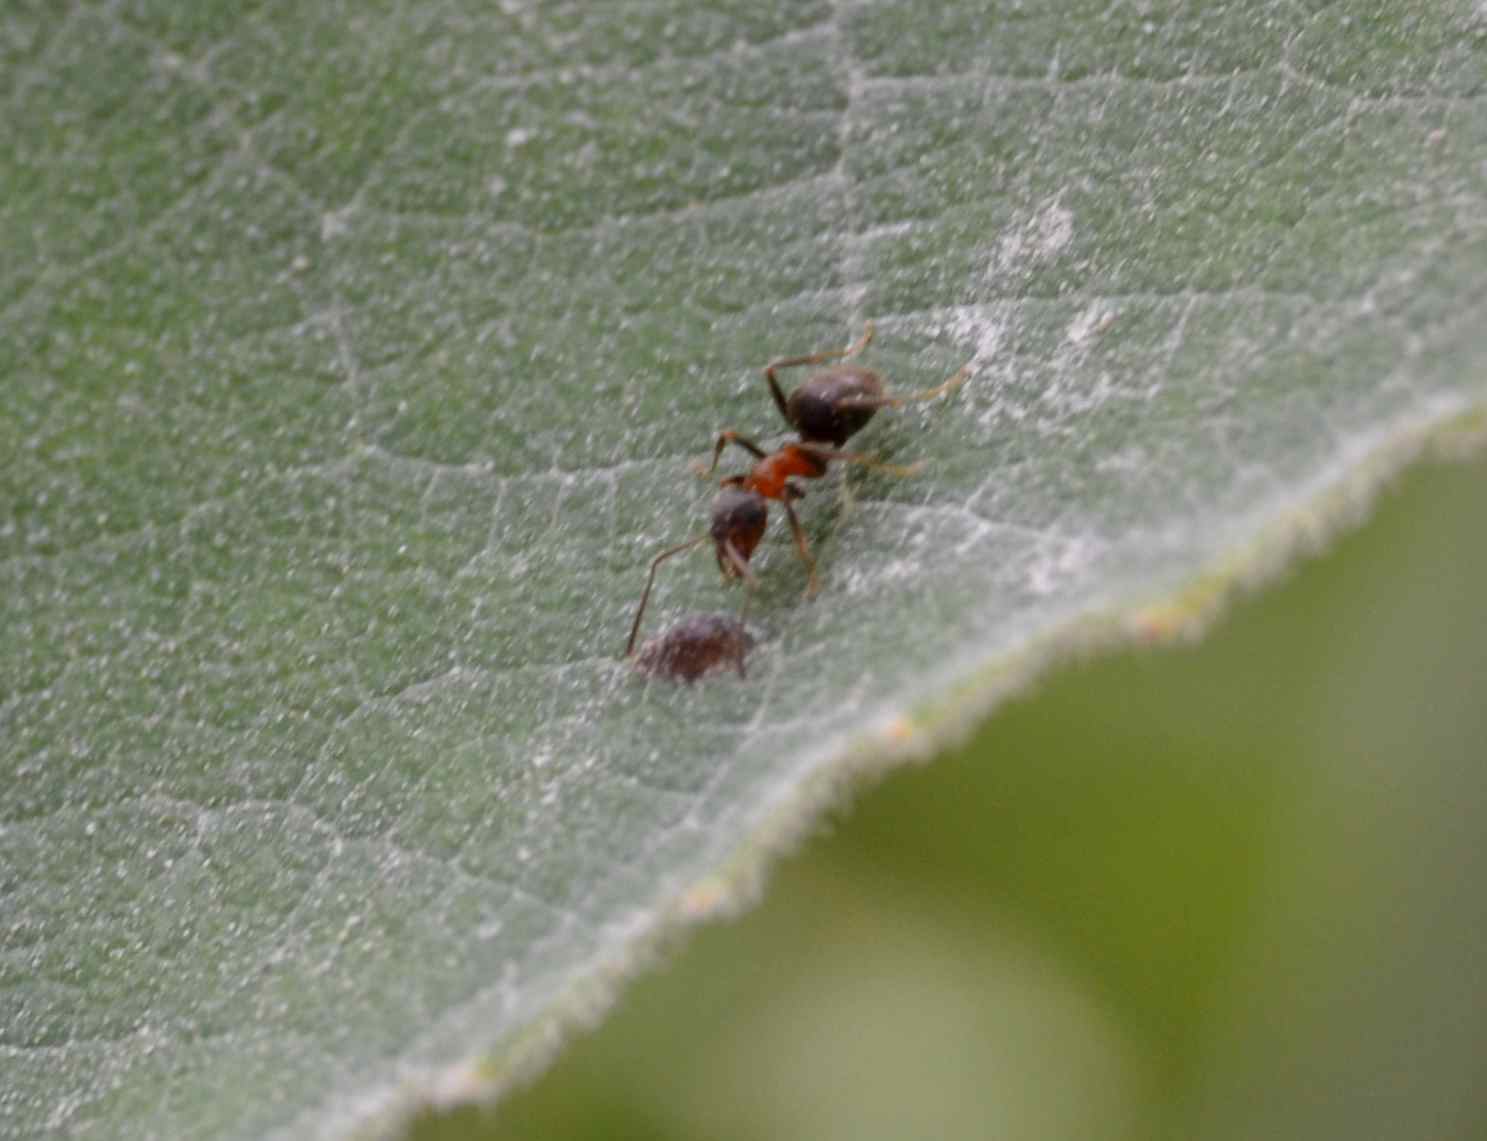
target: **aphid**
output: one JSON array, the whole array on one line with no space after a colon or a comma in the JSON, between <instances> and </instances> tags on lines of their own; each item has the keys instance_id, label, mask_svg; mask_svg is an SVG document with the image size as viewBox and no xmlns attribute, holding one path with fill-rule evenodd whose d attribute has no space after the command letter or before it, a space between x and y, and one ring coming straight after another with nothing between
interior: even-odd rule
<instances>
[{"instance_id":1,"label":"aphid","mask_svg":"<svg viewBox=\"0 0 1487 1141\"><path fill-rule=\"evenodd\" d=\"M969 363L943 384L914 393L893 394L886 391L880 374L859 365L843 364L817 372L786 397L776 374L780 369L852 360L868 346L874 335L874 324L868 322L860 339L845 349L777 359L765 366L765 377L772 397L783 419L807 443L828 443L840 449L847 439L864 428L879 408L900 407L907 402L931 399L957 388L971 375Z\"/></svg>"},{"instance_id":2,"label":"aphid","mask_svg":"<svg viewBox=\"0 0 1487 1141\"><path fill-rule=\"evenodd\" d=\"M741 678L746 677L745 658L756 642L740 620L724 614L695 614L673 625L662 634L644 644L634 658L634 667L644 673L690 684L712 670L728 666L735 668Z\"/></svg>"}]
</instances>

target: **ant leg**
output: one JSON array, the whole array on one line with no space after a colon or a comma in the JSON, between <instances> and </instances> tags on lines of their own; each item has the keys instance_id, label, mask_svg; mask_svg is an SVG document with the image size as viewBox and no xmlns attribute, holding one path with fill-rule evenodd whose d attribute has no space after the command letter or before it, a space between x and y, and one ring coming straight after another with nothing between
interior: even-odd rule
<instances>
[{"instance_id":1,"label":"ant leg","mask_svg":"<svg viewBox=\"0 0 1487 1141\"><path fill-rule=\"evenodd\" d=\"M656 556L652 561L648 577L627 642L624 656L629 657L633 652L638 633L652 587L657 569L661 562L675 555L691 549L705 541L710 536L704 535L687 542L667 549Z\"/></svg>"},{"instance_id":2,"label":"ant leg","mask_svg":"<svg viewBox=\"0 0 1487 1141\"><path fill-rule=\"evenodd\" d=\"M819 352L802 356L779 358L769 363L764 370L767 383L774 401L782 417L790 427L795 428L788 414L787 400L779 384L776 371L780 369L826 363L835 360L849 360L860 354L873 339L875 328L872 322L867 321L861 338L845 349Z\"/></svg>"},{"instance_id":3,"label":"ant leg","mask_svg":"<svg viewBox=\"0 0 1487 1141\"><path fill-rule=\"evenodd\" d=\"M694 470L704 478L710 476L716 469L722 453L727 445L731 443L749 452L757 459L763 459L767 454L760 446L730 429L721 431L715 443L711 465L705 468L699 463L694 465Z\"/></svg>"},{"instance_id":4,"label":"ant leg","mask_svg":"<svg viewBox=\"0 0 1487 1141\"><path fill-rule=\"evenodd\" d=\"M806 593L808 599L818 592L818 584L815 561L810 551L804 530L788 499L783 500L792 535L800 558L807 566L809 575Z\"/></svg>"},{"instance_id":5,"label":"ant leg","mask_svg":"<svg viewBox=\"0 0 1487 1141\"><path fill-rule=\"evenodd\" d=\"M908 402L929 400L954 390L966 381L971 374L971 365L969 362L945 382L932 388L915 392L902 394L887 394L877 397L855 397L843 399L836 406L844 409L875 410L887 407L897 408Z\"/></svg>"},{"instance_id":6,"label":"ant leg","mask_svg":"<svg viewBox=\"0 0 1487 1141\"><path fill-rule=\"evenodd\" d=\"M845 520L854 512L856 503L852 488L852 482L845 472L839 486L840 519Z\"/></svg>"},{"instance_id":7,"label":"ant leg","mask_svg":"<svg viewBox=\"0 0 1487 1141\"><path fill-rule=\"evenodd\" d=\"M717 550L718 563L725 577L735 577L741 579L750 587L757 587L758 581L747 561L730 540L725 540Z\"/></svg>"},{"instance_id":8,"label":"ant leg","mask_svg":"<svg viewBox=\"0 0 1487 1141\"><path fill-rule=\"evenodd\" d=\"M873 456L860 453L840 451L812 446L807 450L824 461L829 461L858 464L871 470L880 471L886 474L905 477L917 475L923 469L925 462L921 460L909 465L900 465L882 462Z\"/></svg>"},{"instance_id":9,"label":"ant leg","mask_svg":"<svg viewBox=\"0 0 1487 1141\"><path fill-rule=\"evenodd\" d=\"M747 563L730 543L725 543L729 558L736 560L740 568L744 583L743 599L739 608L739 618L740 624L746 620L750 603L754 597L754 592L759 586L758 580L749 568ZM741 678L745 677L742 652L740 654L737 663Z\"/></svg>"}]
</instances>

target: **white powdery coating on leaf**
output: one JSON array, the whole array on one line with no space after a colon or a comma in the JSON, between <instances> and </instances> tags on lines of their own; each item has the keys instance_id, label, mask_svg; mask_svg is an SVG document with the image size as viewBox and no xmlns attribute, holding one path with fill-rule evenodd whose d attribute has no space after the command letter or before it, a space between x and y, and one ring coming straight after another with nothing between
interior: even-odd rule
<instances>
[{"instance_id":1,"label":"white powdery coating on leaf","mask_svg":"<svg viewBox=\"0 0 1487 1141\"><path fill-rule=\"evenodd\" d=\"M972 353L969 362L974 372L979 372L981 367L995 361L1005 333L1005 325L992 317L985 310L972 306L957 308L944 323L931 323L925 327L924 334L929 337L947 335L957 344L968 348Z\"/></svg>"},{"instance_id":2,"label":"white powdery coating on leaf","mask_svg":"<svg viewBox=\"0 0 1487 1141\"><path fill-rule=\"evenodd\" d=\"M1074 214L1056 198L1044 206L1032 217L1009 227L999 238L989 271L989 277L996 280L1054 258L1070 244L1074 235Z\"/></svg>"},{"instance_id":3,"label":"white powdery coating on leaf","mask_svg":"<svg viewBox=\"0 0 1487 1141\"><path fill-rule=\"evenodd\" d=\"M1068 326L1066 338L1071 345L1080 346L1086 343L1093 336L1108 329L1116 320L1116 311L1105 302L1094 302L1081 311Z\"/></svg>"},{"instance_id":4,"label":"white powdery coating on leaf","mask_svg":"<svg viewBox=\"0 0 1487 1141\"><path fill-rule=\"evenodd\" d=\"M1035 595L1046 596L1068 587L1085 577L1088 570L1096 564L1110 544L1092 537L1078 536L1071 538L1053 538L1040 544L1038 552L1026 568L1027 589Z\"/></svg>"}]
</instances>

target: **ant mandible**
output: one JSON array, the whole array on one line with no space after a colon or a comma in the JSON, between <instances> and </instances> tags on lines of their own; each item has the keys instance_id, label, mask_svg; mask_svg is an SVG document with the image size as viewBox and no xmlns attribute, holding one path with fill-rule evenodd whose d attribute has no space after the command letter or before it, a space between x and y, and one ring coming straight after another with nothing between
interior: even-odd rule
<instances>
[{"instance_id":1,"label":"ant mandible","mask_svg":"<svg viewBox=\"0 0 1487 1141\"><path fill-rule=\"evenodd\" d=\"M626 658L633 652L658 567L663 562L711 539L719 568L725 579L741 579L756 586L749 562L768 524L768 499L778 500L785 509L797 553L808 569L807 598L818 590L815 562L792 502L806 495L795 479L823 478L831 461L853 463L900 475L912 475L920 467L885 464L868 455L839 450L846 440L866 426L878 409L936 397L961 385L971 373L969 363L942 385L901 396L887 392L878 373L858 365L842 365L816 373L786 398L778 382L777 369L851 360L861 353L874 338L874 324L868 322L860 339L845 349L777 359L765 366L765 378L778 410L802 439L787 443L771 453L732 429L721 431L715 443L711 465L701 473L710 477L729 443L748 451L756 460L747 474L724 477L712 506L709 533L662 551L653 559L625 650Z\"/></svg>"}]
</instances>

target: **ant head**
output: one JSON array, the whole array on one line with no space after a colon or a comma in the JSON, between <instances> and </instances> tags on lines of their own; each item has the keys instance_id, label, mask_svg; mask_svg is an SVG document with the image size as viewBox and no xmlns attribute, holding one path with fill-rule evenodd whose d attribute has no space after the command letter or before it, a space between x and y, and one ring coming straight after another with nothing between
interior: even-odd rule
<instances>
[{"instance_id":1,"label":"ant head","mask_svg":"<svg viewBox=\"0 0 1487 1141\"><path fill-rule=\"evenodd\" d=\"M743 487L741 477L731 477L723 482L723 486L714 500L709 533L714 542L720 564L725 567L725 573L734 574L738 569L729 553L730 548L746 565L763 535L767 525L768 513L765 498L758 493Z\"/></svg>"}]
</instances>

